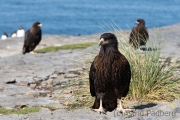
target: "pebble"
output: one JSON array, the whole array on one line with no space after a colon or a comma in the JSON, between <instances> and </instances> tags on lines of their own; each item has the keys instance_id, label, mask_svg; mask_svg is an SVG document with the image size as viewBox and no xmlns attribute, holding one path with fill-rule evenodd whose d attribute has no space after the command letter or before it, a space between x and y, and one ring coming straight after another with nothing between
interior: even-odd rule
<instances>
[{"instance_id":1,"label":"pebble","mask_svg":"<svg viewBox=\"0 0 180 120\"><path fill-rule=\"evenodd\" d=\"M30 88L33 89L35 89L36 85L37 84L30 84Z\"/></svg>"}]
</instances>

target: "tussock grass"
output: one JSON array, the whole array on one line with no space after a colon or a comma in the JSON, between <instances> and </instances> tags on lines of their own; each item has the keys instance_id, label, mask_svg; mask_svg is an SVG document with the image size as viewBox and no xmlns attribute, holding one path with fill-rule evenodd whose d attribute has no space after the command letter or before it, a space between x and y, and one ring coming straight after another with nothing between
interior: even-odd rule
<instances>
[{"instance_id":1,"label":"tussock grass","mask_svg":"<svg viewBox=\"0 0 180 120\"><path fill-rule=\"evenodd\" d=\"M24 107L26 108L22 108L17 110L13 110L4 108L0 108L0 114L6 114L4 115L11 114L26 114L34 112L39 112L41 108L39 107Z\"/></svg>"},{"instance_id":2,"label":"tussock grass","mask_svg":"<svg viewBox=\"0 0 180 120\"><path fill-rule=\"evenodd\" d=\"M96 42L86 42L88 43L83 43L69 44L64 45L60 46L51 46L41 49L35 50L35 52L39 53L54 52L58 51L59 50L67 50L80 49L84 49L90 46L97 44Z\"/></svg>"},{"instance_id":3,"label":"tussock grass","mask_svg":"<svg viewBox=\"0 0 180 120\"><path fill-rule=\"evenodd\" d=\"M125 55L129 62L130 62L132 75L131 80L130 90L128 96L125 98L128 100L142 100L151 102L164 101L171 101L175 99L180 97L180 78L176 77L174 73L178 66L177 62L172 63L170 62L171 58L169 57L160 62L161 58L161 51L163 47L158 41L162 42L161 41L159 37L155 37L156 41L155 39L153 43L151 43L152 51L144 51L136 50L127 43L127 39L125 37L124 39L124 43L122 39L120 39L119 44L119 48L121 52ZM146 46L147 49L150 46Z\"/></svg>"}]
</instances>

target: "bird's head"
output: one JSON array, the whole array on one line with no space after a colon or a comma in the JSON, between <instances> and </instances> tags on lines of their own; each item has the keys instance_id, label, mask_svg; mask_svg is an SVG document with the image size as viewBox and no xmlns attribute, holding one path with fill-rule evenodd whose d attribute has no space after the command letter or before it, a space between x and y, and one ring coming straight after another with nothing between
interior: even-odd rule
<instances>
[{"instance_id":1,"label":"bird's head","mask_svg":"<svg viewBox=\"0 0 180 120\"><path fill-rule=\"evenodd\" d=\"M41 27L43 25L39 22L35 22L34 24L33 22L33 27Z\"/></svg>"},{"instance_id":2,"label":"bird's head","mask_svg":"<svg viewBox=\"0 0 180 120\"><path fill-rule=\"evenodd\" d=\"M135 24L140 25L144 25L145 27L145 20L143 19L140 19L136 20Z\"/></svg>"},{"instance_id":3,"label":"bird's head","mask_svg":"<svg viewBox=\"0 0 180 120\"><path fill-rule=\"evenodd\" d=\"M12 34L15 34L16 32L17 31L13 31Z\"/></svg>"},{"instance_id":4,"label":"bird's head","mask_svg":"<svg viewBox=\"0 0 180 120\"><path fill-rule=\"evenodd\" d=\"M24 28L21 26L20 25L19 30L22 30Z\"/></svg>"},{"instance_id":5,"label":"bird's head","mask_svg":"<svg viewBox=\"0 0 180 120\"><path fill-rule=\"evenodd\" d=\"M111 33L103 33L100 37L99 46L104 46L104 47L108 46L112 46L116 48L118 48L118 43L117 39L115 35Z\"/></svg>"},{"instance_id":6,"label":"bird's head","mask_svg":"<svg viewBox=\"0 0 180 120\"><path fill-rule=\"evenodd\" d=\"M3 32L2 36L3 35L8 36L6 32Z\"/></svg>"}]
</instances>

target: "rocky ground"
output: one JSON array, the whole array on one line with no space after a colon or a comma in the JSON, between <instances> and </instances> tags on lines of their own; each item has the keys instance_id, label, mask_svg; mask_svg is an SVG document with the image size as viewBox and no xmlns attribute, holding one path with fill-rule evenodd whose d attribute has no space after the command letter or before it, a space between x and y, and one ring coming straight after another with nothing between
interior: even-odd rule
<instances>
[{"instance_id":1,"label":"rocky ground","mask_svg":"<svg viewBox=\"0 0 180 120\"><path fill-rule=\"evenodd\" d=\"M128 119L153 120L160 119L164 120L175 119L180 119L180 99L172 101L174 102L161 103L156 105L152 104L143 105L136 108L135 112L123 115L115 111L113 112L109 112L105 115L99 114L94 112L89 109L81 109L73 111L68 111L64 105L63 100L72 97L72 93L75 88L69 87L63 91L63 89L66 85L72 81L78 81L83 73L89 69L89 66L85 63L87 59L93 60L94 54L90 53L97 53L99 48L98 46L90 47L84 50L77 49L75 50L59 50L58 52L54 52L41 54L29 54L23 55L21 54L23 42L23 38L15 38L4 41L0 41L0 93L0 106L11 109L20 108L24 106L42 106L42 111L35 113L31 113L27 115L1 115L0 119L14 120L18 119L22 120L26 119L31 120L47 120L51 119L55 120L74 119L113 119ZM148 44L151 44L151 41L156 40L163 40L163 43L165 43L164 47L162 51L162 58L171 57L171 62L180 57L180 32L180 24L159 28L157 29L149 29L150 36L150 40ZM73 36L43 35L42 41L36 49L42 48L48 46L59 46L64 44L68 44L91 41L98 41L100 34L93 34L95 35L83 36ZM55 111L51 111L44 106L54 106L59 109ZM127 38L130 31L124 31ZM180 75L180 70L177 70L177 75Z\"/></svg>"}]
</instances>

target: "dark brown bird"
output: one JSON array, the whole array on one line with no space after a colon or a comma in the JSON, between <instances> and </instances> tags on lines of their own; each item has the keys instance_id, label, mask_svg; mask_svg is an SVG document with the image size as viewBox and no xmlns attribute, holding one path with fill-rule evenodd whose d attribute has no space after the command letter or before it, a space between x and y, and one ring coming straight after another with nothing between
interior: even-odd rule
<instances>
[{"instance_id":1,"label":"dark brown bird","mask_svg":"<svg viewBox=\"0 0 180 120\"><path fill-rule=\"evenodd\" d=\"M25 33L25 37L24 42L22 54L23 52L23 54L31 52L31 53L35 53L33 51L38 44L40 43L42 36L41 27L43 25L39 22L35 22L32 26L32 28L31 28Z\"/></svg>"},{"instance_id":2,"label":"dark brown bird","mask_svg":"<svg viewBox=\"0 0 180 120\"><path fill-rule=\"evenodd\" d=\"M106 111L110 111L114 110L117 106L117 99L120 99L119 103L119 107L116 109L120 112L125 112L125 109L122 108L121 102L121 98L126 96L129 90L131 76L131 72L129 63L125 56L119 52L118 47L118 43L117 39L115 35L111 33L105 33L100 36L100 40L99 45L101 46L99 54L97 55L91 65L89 74L90 92L93 97L95 97L94 106L93 104L94 111L96 111L100 113L105 113Z\"/></svg>"},{"instance_id":3,"label":"dark brown bird","mask_svg":"<svg viewBox=\"0 0 180 120\"><path fill-rule=\"evenodd\" d=\"M132 30L130 34L129 41L130 44L133 44L134 48L138 48L143 45L146 45L146 43L149 38L149 36L147 28L145 26L145 21L143 19L139 19L134 23L138 25L136 26L132 29Z\"/></svg>"}]
</instances>

